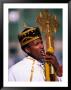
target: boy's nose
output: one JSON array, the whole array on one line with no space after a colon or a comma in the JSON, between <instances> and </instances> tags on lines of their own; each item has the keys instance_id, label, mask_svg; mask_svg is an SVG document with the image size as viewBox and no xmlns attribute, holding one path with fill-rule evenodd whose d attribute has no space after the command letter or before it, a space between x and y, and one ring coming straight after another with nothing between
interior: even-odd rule
<instances>
[{"instance_id":1,"label":"boy's nose","mask_svg":"<svg viewBox=\"0 0 71 90\"><path fill-rule=\"evenodd\" d=\"M40 48L44 48L43 44L40 44Z\"/></svg>"}]
</instances>

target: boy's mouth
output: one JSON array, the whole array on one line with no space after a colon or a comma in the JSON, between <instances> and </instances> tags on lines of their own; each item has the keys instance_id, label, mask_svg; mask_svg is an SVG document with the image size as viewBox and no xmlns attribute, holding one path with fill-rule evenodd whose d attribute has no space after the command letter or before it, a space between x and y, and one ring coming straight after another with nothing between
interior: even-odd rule
<instances>
[{"instance_id":1,"label":"boy's mouth","mask_svg":"<svg viewBox=\"0 0 71 90\"><path fill-rule=\"evenodd\" d=\"M41 50L41 55L44 56L45 56L45 54L44 50Z\"/></svg>"}]
</instances>

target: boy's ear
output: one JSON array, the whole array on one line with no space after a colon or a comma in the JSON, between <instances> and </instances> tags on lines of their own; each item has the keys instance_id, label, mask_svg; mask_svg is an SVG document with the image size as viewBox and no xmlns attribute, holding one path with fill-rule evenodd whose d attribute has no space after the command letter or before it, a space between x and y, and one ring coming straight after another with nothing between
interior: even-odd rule
<instances>
[{"instance_id":1,"label":"boy's ear","mask_svg":"<svg viewBox=\"0 0 71 90\"><path fill-rule=\"evenodd\" d=\"M27 48L25 48L25 52L28 53L30 53L30 50Z\"/></svg>"}]
</instances>

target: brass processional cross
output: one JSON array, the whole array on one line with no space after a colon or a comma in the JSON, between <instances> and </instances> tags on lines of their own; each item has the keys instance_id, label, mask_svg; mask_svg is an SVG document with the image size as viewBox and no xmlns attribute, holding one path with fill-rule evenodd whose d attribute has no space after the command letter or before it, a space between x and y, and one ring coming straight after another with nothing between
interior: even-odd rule
<instances>
[{"instance_id":1,"label":"brass processional cross","mask_svg":"<svg viewBox=\"0 0 71 90\"><path fill-rule=\"evenodd\" d=\"M40 12L40 14L37 16L36 21L40 27L40 28L42 32L45 32L45 39L46 39L46 52L54 53L54 33L56 33L57 29L58 29L58 20L57 20L57 17L55 15L50 15L47 9L43 10L42 12ZM45 66L45 79L46 81L55 81L56 78L55 70L54 70L54 67L49 62L45 62L45 65L44 66ZM54 78L53 77L54 77ZM53 78L53 79L52 78Z\"/></svg>"}]
</instances>

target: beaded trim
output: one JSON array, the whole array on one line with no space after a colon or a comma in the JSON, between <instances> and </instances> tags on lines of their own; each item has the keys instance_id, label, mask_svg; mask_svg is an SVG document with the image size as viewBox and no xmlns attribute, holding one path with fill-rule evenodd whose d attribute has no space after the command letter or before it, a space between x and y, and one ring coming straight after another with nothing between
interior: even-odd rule
<instances>
[{"instance_id":1,"label":"beaded trim","mask_svg":"<svg viewBox=\"0 0 71 90\"><path fill-rule=\"evenodd\" d=\"M34 68L35 60L33 60L31 72L30 80L31 82L33 78Z\"/></svg>"}]
</instances>

